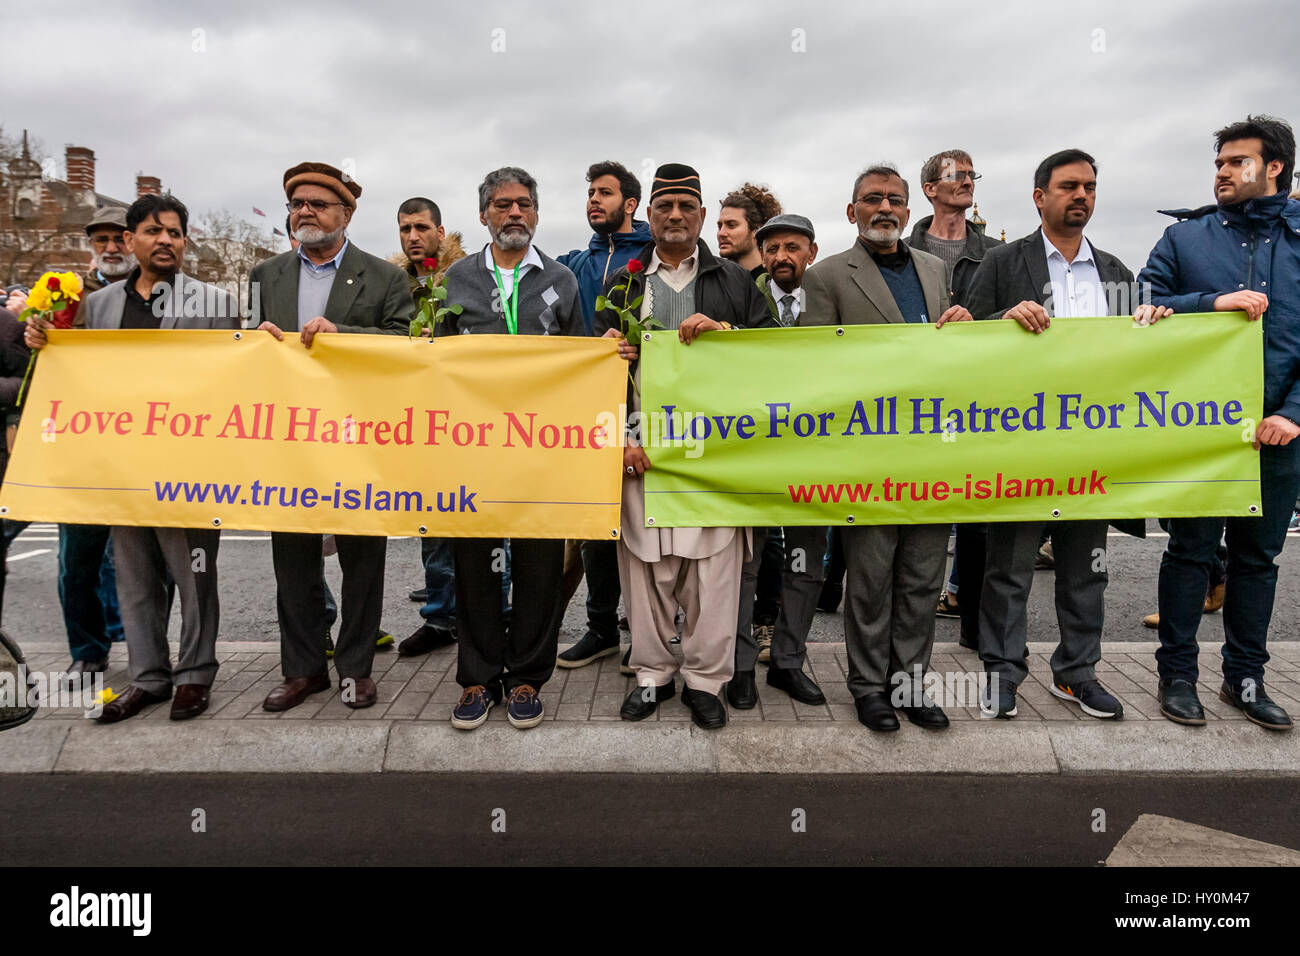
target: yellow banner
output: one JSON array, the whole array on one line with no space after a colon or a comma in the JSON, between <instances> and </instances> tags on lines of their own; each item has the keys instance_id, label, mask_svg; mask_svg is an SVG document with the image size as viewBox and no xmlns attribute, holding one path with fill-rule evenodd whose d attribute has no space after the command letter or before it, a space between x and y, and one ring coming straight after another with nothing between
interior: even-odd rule
<instances>
[{"instance_id":1,"label":"yellow banner","mask_svg":"<svg viewBox=\"0 0 1300 956\"><path fill-rule=\"evenodd\" d=\"M54 331L39 359L0 499L0 515L17 520L408 536L569 538L616 539L619 525L621 463L619 403L624 400L627 371L611 340L524 336L460 336L433 341L376 335L319 335L308 351L293 335L278 343L267 333L211 331L99 331Z\"/></svg>"}]
</instances>

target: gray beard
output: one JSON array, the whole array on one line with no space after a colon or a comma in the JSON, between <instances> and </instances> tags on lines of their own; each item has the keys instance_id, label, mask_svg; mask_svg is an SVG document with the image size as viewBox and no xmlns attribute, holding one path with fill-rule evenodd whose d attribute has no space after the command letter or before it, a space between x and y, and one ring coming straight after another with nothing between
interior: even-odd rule
<instances>
[{"instance_id":1,"label":"gray beard","mask_svg":"<svg viewBox=\"0 0 1300 956\"><path fill-rule=\"evenodd\" d=\"M516 250L526 248L532 241L533 233L525 228L523 232L514 231L507 233L503 230L499 232L490 231L492 241L500 248L504 250Z\"/></svg>"},{"instance_id":2,"label":"gray beard","mask_svg":"<svg viewBox=\"0 0 1300 956\"><path fill-rule=\"evenodd\" d=\"M307 248L328 247L342 239L345 233L346 227L341 227L334 232L328 233L316 226L308 225L299 228L293 235L294 239Z\"/></svg>"},{"instance_id":3,"label":"gray beard","mask_svg":"<svg viewBox=\"0 0 1300 956\"><path fill-rule=\"evenodd\" d=\"M137 265L136 257L132 254L123 255L121 263L107 263L103 262L100 255L94 254L92 258L92 267L106 278L120 278L130 273Z\"/></svg>"},{"instance_id":4,"label":"gray beard","mask_svg":"<svg viewBox=\"0 0 1300 956\"><path fill-rule=\"evenodd\" d=\"M867 241L876 244L887 245L897 242L901 234L901 229L894 226L890 226L886 228L869 227L864 234Z\"/></svg>"}]
</instances>

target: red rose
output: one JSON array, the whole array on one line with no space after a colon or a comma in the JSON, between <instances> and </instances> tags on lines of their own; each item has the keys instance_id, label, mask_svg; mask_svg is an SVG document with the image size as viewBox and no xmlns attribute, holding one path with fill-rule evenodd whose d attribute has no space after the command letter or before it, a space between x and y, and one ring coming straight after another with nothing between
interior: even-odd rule
<instances>
[{"instance_id":1,"label":"red rose","mask_svg":"<svg viewBox=\"0 0 1300 956\"><path fill-rule=\"evenodd\" d=\"M643 271L644 267L641 261L635 258L628 261L627 266L628 274L635 274Z\"/></svg>"},{"instance_id":2,"label":"red rose","mask_svg":"<svg viewBox=\"0 0 1300 956\"><path fill-rule=\"evenodd\" d=\"M47 281L47 288L52 291L56 291L60 290L60 280L55 276L51 276Z\"/></svg>"},{"instance_id":3,"label":"red rose","mask_svg":"<svg viewBox=\"0 0 1300 956\"><path fill-rule=\"evenodd\" d=\"M438 263L436 257L428 257L422 260L422 267L428 270L432 270L436 269Z\"/></svg>"}]
</instances>

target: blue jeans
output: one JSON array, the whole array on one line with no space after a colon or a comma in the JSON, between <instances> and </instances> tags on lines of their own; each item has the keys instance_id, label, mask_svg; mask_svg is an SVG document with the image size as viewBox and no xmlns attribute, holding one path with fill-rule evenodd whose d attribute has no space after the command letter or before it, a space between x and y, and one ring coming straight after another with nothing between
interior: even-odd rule
<instances>
[{"instance_id":1,"label":"blue jeans","mask_svg":"<svg viewBox=\"0 0 1300 956\"><path fill-rule=\"evenodd\" d=\"M96 661L107 658L111 642L122 639L122 629L117 600L115 570L113 564L108 527L91 525L60 525L58 592L73 660Z\"/></svg>"},{"instance_id":2,"label":"blue jeans","mask_svg":"<svg viewBox=\"0 0 1300 956\"><path fill-rule=\"evenodd\" d=\"M456 618L455 585L455 568L453 540L448 538L425 538L420 542L424 567L427 598L420 610L420 615L428 625L448 630L454 629ZM508 594L509 581L507 569L505 586Z\"/></svg>"},{"instance_id":3,"label":"blue jeans","mask_svg":"<svg viewBox=\"0 0 1300 956\"><path fill-rule=\"evenodd\" d=\"M1274 603L1278 569L1274 561L1285 543L1287 528L1300 485L1300 441L1287 446L1265 446L1260 449L1260 479L1261 517L1177 518L1168 520L1169 541L1160 565L1158 593L1160 649L1155 652L1160 679L1198 680L1198 648L1196 637L1221 535L1227 535L1227 582L1223 612L1225 643L1222 650L1224 679L1237 686L1248 677L1262 683L1267 660L1266 639Z\"/></svg>"}]
</instances>

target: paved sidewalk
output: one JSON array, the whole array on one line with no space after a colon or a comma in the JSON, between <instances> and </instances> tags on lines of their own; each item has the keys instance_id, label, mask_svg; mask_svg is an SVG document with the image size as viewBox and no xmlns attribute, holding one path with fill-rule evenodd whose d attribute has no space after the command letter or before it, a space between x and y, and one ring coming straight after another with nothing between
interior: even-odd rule
<instances>
[{"instance_id":1,"label":"paved sidewalk","mask_svg":"<svg viewBox=\"0 0 1300 956\"><path fill-rule=\"evenodd\" d=\"M1106 643L1098 676L1126 705L1123 721L1097 721L1049 694L1051 643L1031 643L1031 676L1020 690L1019 717L1009 721L983 720L976 706L945 708L954 724L948 732L927 732L906 723L897 734L876 735L859 724L846 686L843 644L809 644L809 669L827 694L827 706L804 706L764 684L765 665L758 666L759 706L751 712L731 711L729 727L714 733L694 728L678 695L642 724L622 722L617 713L634 680L619 674L616 655L584 668L561 670L542 690L547 716L542 726L522 733L509 725L500 706L477 732L463 733L449 727L450 710L459 696L453 647L410 661L390 651L376 654L377 706L356 712L344 706L336 689L281 715L262 712L261 701L280 678L278 655L261 643L220 643L220 668L209 711L193 721L170 722L167 705L156 706L121 724L102 726L85 719L79 710L42 708L28 725L0 734L0 772L266 772L509 771L843 773L855 772L1062 773L1108 771L1300 773L1300 733L1273 733L1253 725L1218 699L1218 647L1203 649L1201 697L1209 723L1204 729L1177 726L1161 717L1155 697L1154 644ZM1300 642L1272 643L1267 691L1295 717L1300 717ZM979 673L977 655L947 642L937 645L931 667L940 674ZM67 649L50 643L25 646L30 671L57 671L67 666ZM120 694L128 687L123 645L114 646L106 683Z\"/></svg>"}]
</instances>

